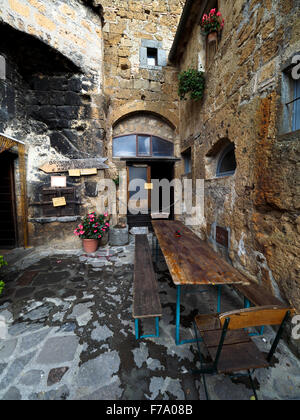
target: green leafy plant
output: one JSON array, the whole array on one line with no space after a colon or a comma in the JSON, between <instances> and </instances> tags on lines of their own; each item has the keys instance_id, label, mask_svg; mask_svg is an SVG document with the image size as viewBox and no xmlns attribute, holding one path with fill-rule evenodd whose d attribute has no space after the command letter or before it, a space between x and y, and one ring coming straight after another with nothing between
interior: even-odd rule
<instances>
[{"instance_id":1,"label":"green leafy plant","mask_svg":"<svg viewBox=\"0 0 300 420\"><path fill-rule=\"evenodd\" d=\"M98 216L94 211L84 217L78 227L74 230L74 234L82 239L100 239L109 228L110 224L108 223L109 219L107 212Z\"/></svg>"},{"instance_id":2,"label":"green leafy plant","mask_svg":"<svg viewBox=\"0 0 300 420\"><path fill-rule=\"evenodd\" d=\"M0 269L8 264L7 263L4 259L3 256L0 255ZM5 283L2 281L0 281L0 296L5 286Z\"/></svg>"},{"instance_id":3,"label":"green leafy plant","mask_svg":"<svg viewBox=\"0 0 300 420\"><path fill-rule=\"evenodd\" d=\"M118 177L113 179L113 181L117 187L118 185L119 187L120 181L119 175Z\"/></svg>"},{"instance_id":4,"label":"green leafy plant","mask_svg":"<svg viewBox=\"0 0 300 420\"><path fill-rule=\"evenodd\" d=\"M205 83L205 79L204 72L193 69L189 69L189 70L181 72L178 77L179 83L178 94L181 100L186 100L186 95L190 93L190 98L197 101L202 99L204 95Z\"/></svg>"}]
</instances>

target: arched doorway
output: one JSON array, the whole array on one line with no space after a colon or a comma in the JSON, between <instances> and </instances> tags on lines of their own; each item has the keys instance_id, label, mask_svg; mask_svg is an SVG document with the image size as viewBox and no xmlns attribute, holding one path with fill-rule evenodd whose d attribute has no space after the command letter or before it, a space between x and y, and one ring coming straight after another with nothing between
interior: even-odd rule
<instances>
[{"instance_id":1,"label":"arched doorway","mask_svg":"<svg viewBox=\"0 0 300 420\"><path fill-rule=\"evenodd\" d=\"M148 114L136 114L123 119L114 127L112 145L112 157L125 161L126 163L128 186L128 192L127 196L128 202L128 207L127 220L130 227L137 226L146 226L151 227L151 219L156 218L172 219L174 215L173 202L174 204L173 189L170 190L169 205L164 207L162 196L162 189L158 184L163 180L173 181L174 175L174 164L177 160L175 156L176 153L174 127L169 124L164 120L156 116ZM157 204L157 198L159 195L159 204Z\"/></svg>"}]
</instances>

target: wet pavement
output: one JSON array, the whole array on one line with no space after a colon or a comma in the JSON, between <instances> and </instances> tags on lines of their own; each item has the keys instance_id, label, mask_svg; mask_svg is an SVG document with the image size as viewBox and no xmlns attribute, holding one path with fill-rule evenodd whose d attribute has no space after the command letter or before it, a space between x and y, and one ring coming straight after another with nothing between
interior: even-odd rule
<instances>
[{"instance_id":1,"label":"wet pavement","mask_svg":"<svg viewBox=\"0 0 300 420\"><path fill-rule=\"evenodd\" d=\"M199 366L196 344L176 346L174 340L175 332L176 291L162 255L155 264L164 316L160 323L160 337L136 341L132 316L132 293L134 246L134 237L130 237L132 242L126 247L103 248L88 256L81 250L61 251L43 248L15 251L6 255L9 265L5 272L6 288L0 300L0 400L194 400L205 399L204 389L200 378L191 374L192 370ZM274 369L257 370L255 382L259 399L300 399L300 362L282 341L275 356ZM181 339L193 339L192 319L198 313L214 312L216 308L217 294L213 287L199 290L203 293L194 293L197 289L190 287L185 289L182 299ZM211 399L249 400L254 394L247 382L221 375L206 378ZM242 300L229 288L225 288L222 299L222 311L242 308ZM255 338L257 345L266 352L275 332L267 327L264 337ZM143 322L143 333L152 333L154 328L153 319Z\"/></svg>"}]
</instances>

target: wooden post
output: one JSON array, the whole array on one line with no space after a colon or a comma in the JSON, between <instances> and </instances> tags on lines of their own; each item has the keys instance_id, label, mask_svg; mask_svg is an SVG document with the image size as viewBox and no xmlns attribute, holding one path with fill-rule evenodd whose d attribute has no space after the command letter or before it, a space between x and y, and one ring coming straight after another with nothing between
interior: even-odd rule
<instances>
[{"instance_id":1,"label":"wooden post","mask_svg":"<svg viewBox=\"0 0 300 420\"><path fill-rule=\"evenodd\" d=\"M24 247L28 248L29 244L28 243L28 215L27 196L26 173L25 147L25 144L18 143L19 165L20 181L21 197L20 201L21 207L21 214L23 227Z\"/></svg>"}]
</instances>

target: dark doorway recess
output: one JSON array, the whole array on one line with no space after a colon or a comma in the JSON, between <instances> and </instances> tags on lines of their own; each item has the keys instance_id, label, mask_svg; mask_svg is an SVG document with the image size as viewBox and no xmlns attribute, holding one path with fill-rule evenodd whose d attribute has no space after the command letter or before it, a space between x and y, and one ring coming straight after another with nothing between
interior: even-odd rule
<instances>
[{"instance_id":1,"label":"dark doorway recess","mask_svg":"<svg viewBox=\"0 0 300 420\"><path fill-rule=\"evenodd\" d=\"M35 37L13 28L9 25L4 23L0 23L0 51L3 55L11 58L16 64L20 73L25 80L30 79L35 74L51 75L69 72L70 73L80 73L80 69L73 62L58 51ZM10 68L7 72L10 73Z\"/></svg>"},{"instance_id":2,"label":"dark doorway recess","mask_svg":"<svg viewBox=\"0 0 300 420\"><path fill-rule=\"evenodd\" d=\"M0 248L5 249L15 248L17 245L16 210L15 188L14 175L14 160L17 156L8 152L4 152L0 154Z\"/></svg>"},{"instance_id":3,"label":"dark doorway recess","mask_svg":"<svg viewBox=\"0 0 300 420\"><path fill-rule=\"evenodd\" d=\"M145 173L147 173L147 180L145 177L145 182L149 182L153 180L159 180L166 179L172 182L174 175L174 162L160 161L162 162L153 162L144 160L146 161L140 161L137 166L140 170L145 169ZM129 227L148 227L150 231L152 230L151 205L151 191L150 189L148 199L148 208L149 206L148 214L144 214L132 215L128 210L127 218ZM170 214L169 218L170 220L174 219L174 190L175 189L171 188L170 203L170 208L166 209L162 209L162 190L160 187L160 212L169 212ZM130 175L135 172L129 169L131 164L128 162L128 169L129 183L131 179ZM140 179L144 179L143 177Z\"/></svg>"}]
</instances>

